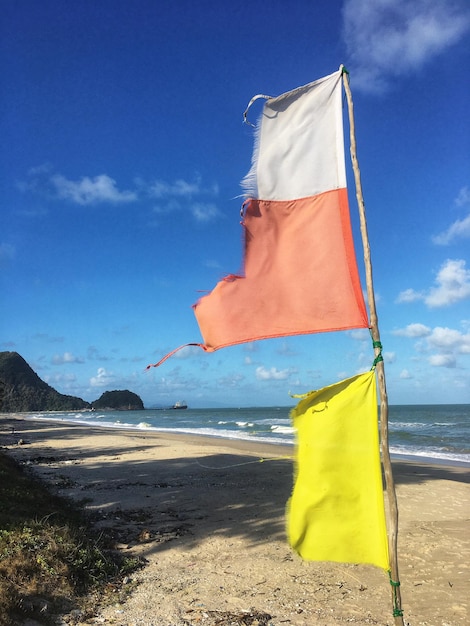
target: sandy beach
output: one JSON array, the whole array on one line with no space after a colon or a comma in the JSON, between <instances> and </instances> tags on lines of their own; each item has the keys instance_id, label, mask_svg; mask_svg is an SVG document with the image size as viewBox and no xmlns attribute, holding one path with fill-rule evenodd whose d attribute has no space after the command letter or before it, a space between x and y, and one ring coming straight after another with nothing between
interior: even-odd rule
<instances>
[{"instance_id":1,"label":"sandy beach","mask_svg":"<svg viewBox=\"0 0 470 626\"><path fill-rule=\"evenodd\" d=\"M333 563L303 562L291 549L285 540L285 508L292 489L292 448L219 439L93 428L7 415L0 420L0 445L64 495L82 501L85 508L97 516L97 528L111 528L121 550L144 557L147 565L132 576L138 584L125 603L114 602L86 623L114 624L118 626L171 626L247 624L281 626L333 625L347 623L393 625L390 586L386 572L370 566ZM470 469L399 461L394 463L400 514L399 560L405 621L413 626L463 626L470 623Z\"/></svg>"}]
</instances>

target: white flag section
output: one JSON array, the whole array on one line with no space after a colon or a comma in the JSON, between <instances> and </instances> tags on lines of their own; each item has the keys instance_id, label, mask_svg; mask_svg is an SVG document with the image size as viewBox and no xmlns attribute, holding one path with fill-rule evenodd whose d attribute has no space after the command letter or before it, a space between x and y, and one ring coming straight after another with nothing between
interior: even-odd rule
<instances>
[{"instance_id":1,"label":"white flag section","mask_svg":"<svg viewBox=\"0 0 470 626\"><path fill-rule=\"evenodd\" d=\"M266 101L258 128L252 167L242 183L246 196L263 200L289 200L313 196L327 191L346 187L343 128L341 100L342 96L342 70L328 76Z\"/></svg>"}]
</instances>

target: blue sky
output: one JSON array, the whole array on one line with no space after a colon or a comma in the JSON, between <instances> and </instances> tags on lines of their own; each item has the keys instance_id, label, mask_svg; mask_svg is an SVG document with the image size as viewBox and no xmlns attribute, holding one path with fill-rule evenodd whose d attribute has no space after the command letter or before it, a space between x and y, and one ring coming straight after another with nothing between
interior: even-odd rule
<instances>
[{"instance_id":1,"label":"blue sky","mask_svg":"<svg viewBox=\"0 0 470 626\"><path fill-rule=\"evenodd\" d=\"M226 274L241 269L240 181L250 168L253 133L241 120L249 99L260 92L275 96L337 70L343 62L350 72L355 109L358 153L367 213L381 336L384 349L389 400L393 403L470 403L470 80L470 11L466 0L317 0L266 1L84 0L71 4L56 0L20 0L3 5L1 25L1 129L0 350L17 350L42 378L61 392L93 400L107 390L127 388L139 394L147 407L184 400L192 407L293 404L288 393L303 393L369 368L374 355L367 331L354 331L264 341L208 353L187 347L158 369L144 369L176 346L202 339L190 306ZM348 162L350 201L361 275L363 266L353 179Z\"/></svg>"}]
</instances>

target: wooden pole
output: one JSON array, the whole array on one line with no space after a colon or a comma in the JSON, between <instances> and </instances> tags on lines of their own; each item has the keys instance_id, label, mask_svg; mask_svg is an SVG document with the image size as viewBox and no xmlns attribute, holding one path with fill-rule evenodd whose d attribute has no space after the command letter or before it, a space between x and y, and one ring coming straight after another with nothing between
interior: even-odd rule
<instances>
[{"instance_id":1,"label":"wooden pole","mask_svg":"<svg viewBox=\"0 0 470 626\"><path fill-rule=\"evenodd\" d=\"M372 267L365 209L359 168L357 158L352 96L348 80L348 73L343 69L343 82L348 104L350 131L350 150L356 189L356 195L359 211L361 233L364 251L364 259L366 275L367 292L370 315L370 326L376 359L379 356L376 366L380 398L380 422L382 462L384 470L386 490L389 509L389 524L388 537L390 561L393 611L396 626L404 626L399 580L397 544L398 532L398 507L392 468L389 449L388 424L388 399L386 385L384 365L381 355L382 345L381 347L373 283Z\"/></svg>"}]
</instances>

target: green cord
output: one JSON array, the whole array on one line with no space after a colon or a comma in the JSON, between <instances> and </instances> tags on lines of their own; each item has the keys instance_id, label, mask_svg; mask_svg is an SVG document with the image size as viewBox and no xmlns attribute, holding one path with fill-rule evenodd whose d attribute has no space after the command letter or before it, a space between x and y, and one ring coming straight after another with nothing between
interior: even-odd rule
<instances>
[{"instance_id":1,"label":"green cord","mask_svg":"<svg viewBox=\"0 0 470 626\"><path fill-rule=\"evenodd\" d=\"M372 367L373 369L377 364L379 362L383 361L383 357L381 353L374 359Z\"/></svg>"},{"instance_id":2,"label":"green cord","mask_svg":"<svg viewBox=\"0 0 470 626\"><path fill-rule=\"evenodd\" d=\"M390 584L391 584L393 591L393 601L394 605L393 610L393 616L396 617L402 617L403 615L403 610L398 607L398 605L397 588L401 586L399 581L395 581L393 580L391 575L391 571L388 572L389 576Z\"/></svg>"},{"instance_id":3,"label":"green cord","mask_svg":"<svg viewBox=\"0 0 470 626\"><path fill-rule=\"evenodd\" d=\"M378 363L384 360L382 354L382 345L380 341L374 341L373 339L373 348L375 349L379 349L379 353L374 360L371 369L374 369L377 364Z\"/></svg>"}]
</instances>

